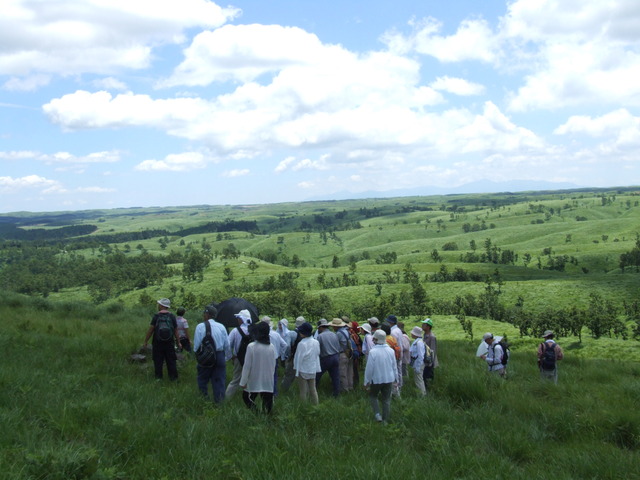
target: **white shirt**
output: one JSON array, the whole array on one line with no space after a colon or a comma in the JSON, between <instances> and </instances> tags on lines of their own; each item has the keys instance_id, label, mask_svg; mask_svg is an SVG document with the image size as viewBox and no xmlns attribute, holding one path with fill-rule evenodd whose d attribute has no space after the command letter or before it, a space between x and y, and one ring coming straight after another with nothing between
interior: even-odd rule
<instances>
[{"instance_id":1,"label":"white shirt","mask_svg":"<svg viewBox=\"0 0 640 480\"><path fill-rule=\"evenodd\" d=\"M279 333L274 330L270 330L269 334L271 343L275 348L277 353L277 357L282 357L282 355L286 354L287 349L288 345Z\"/></svg>"},{"instance_id":2,"label":"white shirt","mask_svg":"<svg viewBox=\"0 0 640 480\"><path fill-rule=\"evenodd\" d=\"M365 369L364 384L366 386L372 383L377 384L392 383L398 381L398 369L394 350L386 344L376 344L369 353Z\"/></svg>"},{"instance_id":3,"label":"white shirt","mask_svg":"<svg viewBox=\"0 0 640 480\"><path fill-rule=\"evenodd\" d=\"M237 356L238 350L240 346L242 339L241 334L237 331L237 327L234 327L232 331L228 335L230 347L231 356L233 357ZM248 326L246 324L242 324L240 327L245 335L249 334L248 330ZM229 360L230 357L226 359Z\"/></svg>"},{"instance_id":4,"label":"white shirt","mask_svg":"<svg viewBox=\"0 0 640 480\"><path fill-rule=\"evenodd\" d=\"M424 357L426 349L422 338L415 339L410 348L411 359L413 360L413 367L415 371L419 371L422 367L424 362Z\"/></svg>"},{"instance_id":5,"label":"white shirt","mask_svg":"<svg viewBox=\"0 0 640 480\"><path fill-rule=\"evenodd\" d=\"M297 377L302 374L313 375L321 371L320 360L320 347L319 343L315 338L307 337L301 340L298 344L294 358L294 368Z\"/></svg>"},{"instance_id":6,"label":"white shirt","mask_svg":"<svg viewBox=\"0 0 640 480\"><path fill-rule=\"evenodd\" d=\"M369 355L368 354L373 347L374 347L373 336L372 334L366 333L364 337L363 343L362 347L364 356L365 355Z\"/></svg>"},{"instance_id":7,"label":"white shirt","mask_svg":"<svg viewBox=\"0 0 640 480\"><path fill-rule=\"evenodd\" d=\"M211 327L211 333L216 345L216 351L225 351L225 356L230 356L230 348L229 339L225 327L221 324L209 318L209 322ZM206 327L204 322L197 324L194 334L194 339L193 348L195 352L198 349L206 333Z\"/></svg>"},{"instance_id":8,"label":"white shirt","mask_svg":"<svg viewBox=\"0 0 640 480\"><path fill-rule=\"evenodd\" d=\"M489 347L487 352L486 361L488 365L489 371L496 371L501 370L505 367L501 364L503 356L503 349L498 343L494 341Z\"/></svg>"},{"instance_id":9,"label":"white shirt","mask_svg":"<svg viewBox=\"0 0 640 480\"><path fill-rule=\"evenodd\" d=\"M391 335L395 338L399 346L400 350L400 359L402 359L404 350L403 343L403 336L402 332L398 326L397 325L393 325L390 330Z\"/></svg>"},{"instance_id":10,"label":"white shirt","mask_svg":"<svg viewBox=\"0 0 640 480\"><path fill-rule=\"evenodd\" d=\"M254 341L247 346L246 356L239 385L245 386L245 390L252 393L257 392L274 392L274 365L278 356L274 345L270 344L269 345Z\"/></svg>"}]
</instances>

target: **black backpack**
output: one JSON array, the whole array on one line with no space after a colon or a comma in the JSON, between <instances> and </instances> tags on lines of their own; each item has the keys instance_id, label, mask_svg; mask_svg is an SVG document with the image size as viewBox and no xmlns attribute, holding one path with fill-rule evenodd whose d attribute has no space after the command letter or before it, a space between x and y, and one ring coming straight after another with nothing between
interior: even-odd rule
<instances>
[{"instance_id":1,"label":"black backpack","mask_svg":"<svg viewBox=\"0 0 640 480\"><path fill-rule=\"evenodd\" d=\"M508 344L503 340L497 343L502 347L503 353L501 364L504 366L506 366L509 360L510 356L510 349Z\"/></svg>"},{"instance_id":2,"label":"black backpack","mask_svg":"<svg viewBox=\"0 0 640 480\"><path fill-rule=\"evenodd\" d=\"M556 367L556 359L555 342L551 343L543 342L542 344L543 348L542 357L541 356L540 366L543 370L550 371L554 370Z\"/></svg>"},{"instance_id":3,"label":"black backpack","mask_svg":"<svg viewBox=\"0 0 640 480\"><path fill-rule=\"evenodd\" d=\"M205 325L206 333L195 354L196 359L199 365L210 368L216 366L217 361L216 344L211 332L211 326L209 320L205 320Z\"/></svg>"},{"instance_id":4,"label":"black backpack","mask_svg":"<svg viewBox=\"0 0 640 480\"><path fill-rule=\"evenodd\" d=\"M245 334L241 327L239 325L237 328L241 336L241 342L237 353L237 357L241 365L244 365L247 347L252 340L251 336L249 334Z\"/></svg>"},{"instance_id":5,"label":"black backpack","mask_svg":"<svg viewBox=\"0 0 640 480\"><path fill-rule=\"evenodd\" d=\"M155 337L157 341L162 342L167 342L171 341L174 337L174 331L173 316L167 312L162 312L164 313L159 313L156 319L155 330Z\"/></svg>"}]
</instances>

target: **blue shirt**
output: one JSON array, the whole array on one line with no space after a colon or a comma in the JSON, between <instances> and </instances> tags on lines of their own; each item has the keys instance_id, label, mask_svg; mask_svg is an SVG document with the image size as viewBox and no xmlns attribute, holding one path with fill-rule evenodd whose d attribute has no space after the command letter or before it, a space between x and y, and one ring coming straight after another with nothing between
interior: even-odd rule
<instances>
[{"instance_id":1,"label":"blue shirt","mask_svg":"<svg viewBox=\"0 0 640 480\"><path fill-rule=\"evenodd\" d=\"M215 321L210 319L209 322L211 326L211 333L216 345L216 351L225 351L225 356L230 356L230 349L227 331L223 325ZM193 347L194 351L198 349L206 333L206 327L203 321L197 325L194 334L194 342Z\"/></svg>"}]
</instances>

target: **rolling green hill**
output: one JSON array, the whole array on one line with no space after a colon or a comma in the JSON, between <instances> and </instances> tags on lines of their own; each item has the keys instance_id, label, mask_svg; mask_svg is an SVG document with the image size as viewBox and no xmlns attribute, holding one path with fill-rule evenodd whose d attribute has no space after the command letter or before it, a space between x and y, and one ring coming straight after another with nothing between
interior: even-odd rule
<instances>
[{"instance_id":1,"label":"rolling green hill","mask_svg":"<svg viewBox=\"0 0 640 480\"><path fill-rule=\"evenodd\" d=\"M582 340L584 336L632 339L640 330L638 235L640 231L640 188L621 188L613 190L582 190L333 201L260 205L168 207L29 214L17 213L0 218L0 284L2 289L64 301L82 300L100 304L144 305L163 295L192 310L230 296L245 296L273 317L307 315L310 319L346 314L358 321L394 312L410 322L427 315L449 317L464 315L509 323L526 338L550 327Z\"/></svg>"}]
</instances>

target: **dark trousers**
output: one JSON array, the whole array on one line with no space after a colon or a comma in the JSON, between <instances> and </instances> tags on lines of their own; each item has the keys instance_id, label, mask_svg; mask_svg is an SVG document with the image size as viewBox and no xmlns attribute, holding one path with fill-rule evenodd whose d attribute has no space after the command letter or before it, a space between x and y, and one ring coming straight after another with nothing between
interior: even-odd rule
<instances>
[{"instance_id":1,"label":"dark trousers","mask_svg":"<svg viewBox=\"0 0 640 480\"><path fill-rule=\"evenodd\" d=\"M325 372L328 372L331 379L332 384L333 396L335 397L339 396L340 390L339 360L339 354L335 354L322 357L320 359L321 372L316 374L316 387L318 387L322 376Z\"/></svg>"},{"instance_id":2,"label":"dark trousers","mask_svg":"<svg viewBox=\"0 0 640 480\"><path fill-rule=\"evenodd\" d=\"M212 367L204 367L200 365L197 365L197 381L198 387L204 396L208 398L208 386L210 382L212 384L213 396L214 402L219 404L224 400L225 396L226 367L225 360L225 355L224 351L218 351L216 357L216 366Z\"/></svg>"},{"instance_id":3,"label":"dark trousers","mask_svg":"<svg viewBox=\"0 0 640 480\"><path fill-rule=\"evenodd\" d=\"M287 392L293 382L295 378L295 371L293 367L293 358L290 358L285 361L285 369L284 378L282 382L281 389L282 393Z\"/></svg>"},{"instance_id":4,"label":"dark trousers","mask_svg":"<svg viewBox=\"0 0 640 480\"><path fill-rule=\"evenodd\" d=\"M180 339L180 344L183 350L184 350L190 353L191 351L191 344L189 339L185 337L184 337Z\"/></svg>"},{"instance_id":5,"label":"dark trousers","mask_svg":"<svg viewBox=\"0 0 640 480\"><path fill-rule=\"evenodd\" d=\"M427 390L428 391L430 385L434 378L434 368L433 366L429 367L425 366L423 372L423 379L426 391Z\"/></svg>"},{"instance_id":6,"label":"dark trousers","mask_svg":"<svg viewBox=\"0 0 640 480\"><path fill-rule=\"evenodd\" d=\"M265 413L270 413L272 409L273 405L273 398L274 394L271 392L251 392L243 391L242 398L247 407L255 411L257 408L255 401L260 394L262 401L262 411Z\"/></svg>"},{"instance_id":7,"label":"dark trousers","mask_svg":"<svg viewBox=\"0 0 640 480\"><path fill-rule=\"evenodd\" d=\"M157 342L152 345L152 357L154 365L155 377L157 379L163 379L163 365L166 361L168 375L171 380L178 380L177 359L173 342Z\"/></svg>"}]
</instances>

